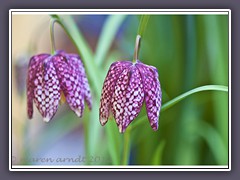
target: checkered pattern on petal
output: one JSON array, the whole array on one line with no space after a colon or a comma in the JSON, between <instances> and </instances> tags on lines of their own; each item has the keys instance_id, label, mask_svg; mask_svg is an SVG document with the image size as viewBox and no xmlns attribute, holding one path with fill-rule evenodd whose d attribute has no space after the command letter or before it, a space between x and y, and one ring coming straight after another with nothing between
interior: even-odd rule
<instances>
[{"instance_id":1,"label":"checkered pattern on petal","mask_svg":"<svg viewBox=\"0 0 240 180\"><path fill-rule=\"evenodd\" d=\"M103 87L101 95L100 106L99 110L100 114L99 116L101 125L105 125L108 120L110 113L111 107L111 103L112 95L114 91L116 83L123 70L130 66L131 66L132 63L129 61L117 61L111 65L103 84Z\"/></svg>"},{"instance_id":2,"label":"checkered pattern on petal","mask_svg":"<svg viewBox=\"0 0 240 180\"><path fill-rule=\"evenodd\" d=\"M162 95L160 85L160 83L158 79L158 73L156 68L152 66L149 66L144 64L139 61L137 64L137 66L139 69L143 79L144 90L145 94L145 100L148 118L151 126L153 130L157 130L158 128L158 122L161 105L161 101Z\"/></svg>"},{"instance_id":3,"label":"checkered pattern on petal","mask_svg":"<svg viewBox=\"0 0 240 180\"><path fill-rule=\"evenodd\" d=\"M63 92L70 107L77 115L78 117L82 117L82 115L84 108L84 99L83 84L79 83L81 80L77 69L76 71L76 66L73 65L71 60L66 56L58 54L52 57L55 68L56 69L58 78L60 82L60 87Z\"/></svg>"},{"instance_id":4,"label":"checkered pattern on petal","mask_svg":"<svg viewBox=\"0 0 240 180\"><path fill-rule=\"evenodd\" d=\"M158 130L158 122L161 105L161 99L162 95L161 90L160 83L158 79L158 73L156 67L145 65L138 60L134 63L127 61L118 61L112 64L105 79L102 91L101 99L100 104L100 121L102 125L105 125L111 112L112 112L118 127L120 133L123 133L132 121L137 117L141 110L144 100L145 100L148 118L151 126L153 130Z\"/></svg>"},{"instance_id":5,"label":"checkered pattern on petal","mask_svg":"<svg viewBox=\"0 0 240 180\"><path fill-rule=\"evenodd\" d=\"M34 90L39 81L39 80L36 76L37 70L39 66L44 60L45 59L51 55L47 54L38 54L40 55L33 56L30 60L28 68L27 83L27 110L28 118L31 119L33 115L33 104L34 94Z\"/></svg>"},{"instance_id":6,"label":"checkered pattern on petal","mask_svg":"<svg viewBox=\"0 0 240 180\"><path fill-rule=\"evenodd\" d=\"M138 70L135 65L133 65L127 69L125 69L118 79L113 96L112 100L113 108L112 107L113 114L119 129L120 134L121 133L125 132L126 129L131 122L136 118L140 111L142 107L144 98L144 93L142 81L141 76Z\"/></svg>"},{"instance_id":7,"label":"checkered pattern on petal","mask_svg":"<svg viewBox=\"0 0 240 180\"><path fill-rule=\"evenodd\" d=\"M83 85L83 90L82 88L84 99L86 102L90 110L92 107L92 99L89 85L88 80L86 76L86 75L85 71L84 66L79 56L75 54L68 54L65 56L69 59L70 63L69 62L70 66L76 70L76 74L78 75L78 83Z\"/></svg>"},{"instance_id":8,"label":"checkered pattern on petal","mask_svg":"<svg viewBox=\"0 0 240 180\"><path fill-rule=\"evenodd\" d=\"M62 91L71 109L81 118L83 112L84 106L84 98L91 110L92 102L90 91L83 64L80 59L78 55L74 54L68 54L61 50L58 51L56 51L55 55L43 54L38 55L34 56L30 59L28 70L27 85L27 97L28 115L31 120L33 113L33 101L35 102L36 106L46 122L48 122L55 114L58 108L59 103Z\"/></svg>"},{"instance_id":9,"label":"checkered pattern on petal","mask_svg":"<svg viewBox=\"0 0 240 180\"><path fill-rule=\"evenodd\" d=\"M47 57L43 62L43 63L39 64L36 75L37 80L39 81L35 81L34 97L34 101L36 105L36 106L46 122L47 122L52 119L52 118L55 114L57 111L60 98L60 87L59 82L54 65L53 65L51 57Z\"/></svg>"}]
</instances>

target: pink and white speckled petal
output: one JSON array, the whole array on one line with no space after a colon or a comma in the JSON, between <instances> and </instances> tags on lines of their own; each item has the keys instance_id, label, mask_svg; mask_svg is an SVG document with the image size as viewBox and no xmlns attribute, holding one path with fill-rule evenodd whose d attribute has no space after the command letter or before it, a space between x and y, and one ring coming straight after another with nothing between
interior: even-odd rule
<instances>
[{"instance_id":1,"label":"pink and white speckled petal","mask_svg":"<svg viewBox=\"0 0 240 180\"><path fill-rule=\"evenodd\" d=\"M117 81L120 75L123 71L123 70L132 65L133 64L129 61L117 61L111 65L103 84L103 88L102 90L100 103L99 114L100 112L99 116L101 125L105 125L107 122L110 114L111 106L111 101L112 97L115 87Z\"/></svg>"},{"instance_id":2,"label":"pink and white speckled petal","mask_svg":"<svg viewBox=\"0 0 240 180\"><path fill-rule=\"evenodd\" d=\"M144 89L145 95L145 100L148 118L152 129L156 131L158 128L158 122L161 105L161 97L162 95L160 85L158 78L158 75L157 70L155 67L146 65L140 62L139 62L136 64L142 76L143 80Z\"/></svg>"},{"instance_id":3,"label":"pink and white speckled petal","mask_svg":"<svg viewBox=\"0 0 240 180\"><path fill-rule=\"evenodd\" d=\"M119 129L120 134L121 133L125 132L125 131L128 126L137 116L141 110L143 103L144 97L144 93L142 81L141 76L138 69L137 69L134 64L133 66L129 67L129 69L124 70L122 74L120 76L117 82L113 96L112 102L113 106L112 108L113 114Z\"/></svg>"},{"instance_id":4,"label":"pink and white speckled petal","mask_svg":"<svg viewBox=\"0 0 240 180\"><path fill-rule=\"evenodd\" d=\"M54 56L53 57L53 61L55 68L56 69L58 78L60 82L60 87L63 92L70 107L77 115L78 117L82 117L83 112L84 108L84 95L82 89L83 89L83 85L78 82L82 82L75 68L71 64L71 60L65 56L63 55L56 55Z\"/></svg>"},{"instance_id":5,"label":"pink and white speckled petal","mask_svg":"<svg viewBox=\"0 0 240 180\"><path fill-rule=\"evenodd\" d=\"M60 98L60 87L58 78L56 72L55 68L50 58L46 58L43 63L39 65L36 75L37 81L34 82L36 86L34 90L34 101L36 105L36 106L43 117L45 122L47 122L52 119L52 118L55 114L57 111Z\"/></svg>"},{"instance_id":6,"label":"pink and white speckled petal","mask_svg":"<svg viewBox=\"0 0 240 180\"><path fill-rule=\"evenodd\" d=\"M84 66L79 56L75 54L67 54L66 56L69 58L70 64L72 67L76 72L78 76L79 81L78 83L83 85L82 88L83 93L84 97L85 100L90 110L92 107L92 98L88 81L85 71Z\"/></svg>"},{"instance_id":7,"label":"pink and white speckled petal","mask_svg":"<svg viewBox=\"0 0 240 180\"><path fill-rule=\"evenodd\" d=\"M27 83L27 110L28 118L31 119L33 115L33 105L34 93L34 89L38 80L36 77L37 70L39 65L40 64L44 61L43 60L49 56L51 56L48 54L38 54L40 55L33 56L30 60L28 68Z\"/></svg>"},{"instance_id":8,"label":"pink and white speckled petal","mask_svg":"<svg viewBox=\"0 0 240 180\"><path fill-rule=\"evenodd\" d=\"M43 54L33 56L30 60L28 69L27 88L27 98L28 114L29 118L32 118L33 112L33 101L35 102L36 106L46 122L52 119L57 111L61 96L61 93L63 93L71 109L80 117L82 116L84 108L84 98L91 109L92 101L90 91L84 68L84 67L78 55L74 54L68 54L61 50L56 50L55 55Z\"/></svg>"}]
</instances>

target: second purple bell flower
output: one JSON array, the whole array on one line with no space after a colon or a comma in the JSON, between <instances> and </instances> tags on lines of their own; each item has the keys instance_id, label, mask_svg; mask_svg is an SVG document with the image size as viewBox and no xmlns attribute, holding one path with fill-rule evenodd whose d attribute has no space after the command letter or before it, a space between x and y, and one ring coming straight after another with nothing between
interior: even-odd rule
<instances>
[{"instance_id":1,"label":"second purple bell flower","mask_svg":"<svg viewBox=\"0 0 240 180\"><path fill-rule=\"evenodd\" d=\"M129 61L118 61L112 64L108 72L104 82L101 96L100 105L100 121L101 125L105 125L107 122L111 112L115 119L120 133L123 133L131 122L137 117L145 101L148 118L152 129L156 131L158 128L158 122L161 105L162 94L160 84L158 77L158 72L155 67L144 64L137 59L136 63Z\"/></svg>"}]
</instances>

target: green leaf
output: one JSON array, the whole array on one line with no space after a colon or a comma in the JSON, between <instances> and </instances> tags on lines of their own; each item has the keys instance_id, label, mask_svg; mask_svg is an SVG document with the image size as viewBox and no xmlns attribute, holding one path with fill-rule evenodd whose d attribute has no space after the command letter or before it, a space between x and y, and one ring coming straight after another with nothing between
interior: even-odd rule
<instances>
[{"instance_id":1,"label":"green leaf","mask_svg":"<svg viewBox=\"0 0 240 180\"><path fill-rule=\"evenodd\" d=\"M104 125L106 126L107 140L107 142L109 150L110 155L112 160L113 165L119 165L121 164L120 160L121 156L120 145L121 143L120 138L121 134L118 131L118 129L115 123L115 120L111 119L109 119L108 124Z\"/></svg>"},{"instance_id":2,"label":"green leaf","mask_svg":"<svg viewBox=\"0 0 240 180\"><path fill-rule=\"evenodd\" d=\"M165 146L165 141L162 140L157 147L157 148L154 153L153 156L152 161L152 165L161 165L162 163L163 150Z\"/></svg>"},{"instance_id":3,"label":"green leaf","mask_svg":"<svg viewBox=\"0 0 240 180\"><path fill-rule=\"evenodd\" d=\"M181 95L180 95L166 103L162 106L161 111L161 112L171 107L180 101L193 94L203 91L221 91L228 92L228 88L227 86L217 85L205 85L207 86L202 86L191 90Z\"/></svg>"},{"instance_id":4,"label":"green leaf","mask_svg":"<svg viewBox=\"0 0 240 180\"><path fill-rule=\"evenodd\" d=\"M222 165L227 165L228 161L228 152L225 145L223 140L220 135L218 131L215 129L209 124L204 121L199 121L194 123L198 123L198 125L193 127L198 127L194 129L193 128L193 133L197 133L198 134L202 137L204 138L212 152L217 162L217 164Z\"/></svg>"},{"instance_id":5,"label":"green leaf","mask_svg":"<svg viewBox=\"0 0 240 180\"><path fill-rule=\"evenodd\" d=\"M106 57L107 52L108 52L113 41L115 36L123 22L127 16L125 15L110 15L104 24L99 40L97 45L95 57L95 63L96 61L97 65L101 65L105 59Z\"/></svg>"},{"instance_id":6,"label":"green leaf","mask_svg":"<svg viewBox=\"0 0 240 180\"><path fill-rule=\"evenodd\" d=\"M140 21L140 23L138 29L138 36L139 34L142 38L144 33L144 32L147 26L150 16L151 15L142 15Z\"/></svg>"},{"instance_id":7,"label":"green leaf","mask_svg":"<svg viewBox=\"0 0 240 180\"><path fill-rule=\"evenodd\" d=\"M207 86L202 86L191 90L178 96L173 99L162 105L161 109L161 113L169 108L173 106L187 97L193 94L204 91L219 91L228 92L228 88L227 86L217 85L205 85ZM134 124L133 123L131 127L134 128L140 125L145 122L144 119L147 119L147 115L146 115L142 117Z\"/></svg>"},{"instance_id":8,"label":"green leaf","mask_svg":"<svg viewBox=\"0 0 240 180\"><path fill-rule=\"evenodd\" d=\"M122 161L122 165L128 165L130 153L130 143L131 145L130 136L130 130L132 129L128 129L123 135L124 136L123 145L123 152Z\"/></svg>"}]
</instances>

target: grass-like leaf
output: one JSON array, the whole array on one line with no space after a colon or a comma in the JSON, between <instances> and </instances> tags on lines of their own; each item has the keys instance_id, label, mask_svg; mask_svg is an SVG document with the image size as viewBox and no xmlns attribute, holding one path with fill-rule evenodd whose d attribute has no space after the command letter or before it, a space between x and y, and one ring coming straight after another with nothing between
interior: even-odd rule
<instances>
[{"instance_id":1,"label":"grass-like leaf","mask_svg":"<svg viewBox=\"0 0 240 180\"><path fill-rule=\"evenodd\" d=\"M163 152L165 145L165 141L163 140L158 144L157 148L154 153L152 159L152 165L160 165L162 164L162 160Z\"/></svg>"},{"instance_id":2,"label":"grass-like leaf","mask_svg":"<svg viewBox=\"0 0 240 180\"><path fill-rule=\"evenodd\" d=\"M139 34L142 38L144 33L144 32L147 26L150 16L151 15L142 15L140 21L140 23L138 29L138 36Z\"/></svg>"},{"instance_id":3,"label":"grass-like leaf","mask_svg":"<svg viewBox=\"0 0 240 180\"><path fill-rule=\"evenodd\" d=\"M125 15L110 15L105 22L101 32L99 40L97 45L95 57L95 62L98 64L96 65L101 65L106 57L107 54L113 41L115 36L123 22L127 16Z\"/></svg>"},{"instance_id":4,"label":"grass-like leaf","mask_svg":"<svg viewBox=\"0 0 240 180\"><path fill-rule=\"evenodd\" d=\"M217 85L205 85L207 86L202 86L191 90L187 92L182 94L183 95L180 95L166 103L162 106L161 111L162 112L167 109L171 107L180 101L193 94L196 93L203 91L221 91L228 92L228 88L227 86Z\"/></svg>"},{"instance_id":5,"label":"grass-like leaf","mask_svg":"<svg viewBox=\"0 0 240 180\"><path fill-rule=\"evenodd\" d=\"M228 88L227 86L217 85L205 85L207 86L202 86L191 90L178 96L173 99L162 105L161 109L161 113L169 108L173 106L187 97L193 94L204 91L219 91L228 92ZM144 119L147 119L147 115L146 115L142 117L134 124L132 124L131 128L134 128L144 123Z\"/></svg>"},{"instance_id":6,"label":"grass-like leaf","mask_svg":"<svg viewBox=\"0 0 240 180\"><path fill-rule=\"evenodd\" d=\"M196 125L198 126L194 126L193 133L195 133L199 135L205 140L213 154L217 162L217 164L222 165L227 165L228 161L228 156L227 149L225 145L221 136L218 131L205 121L204 121L193 122L198 124Z\"/></svg>"}]
</instances>

